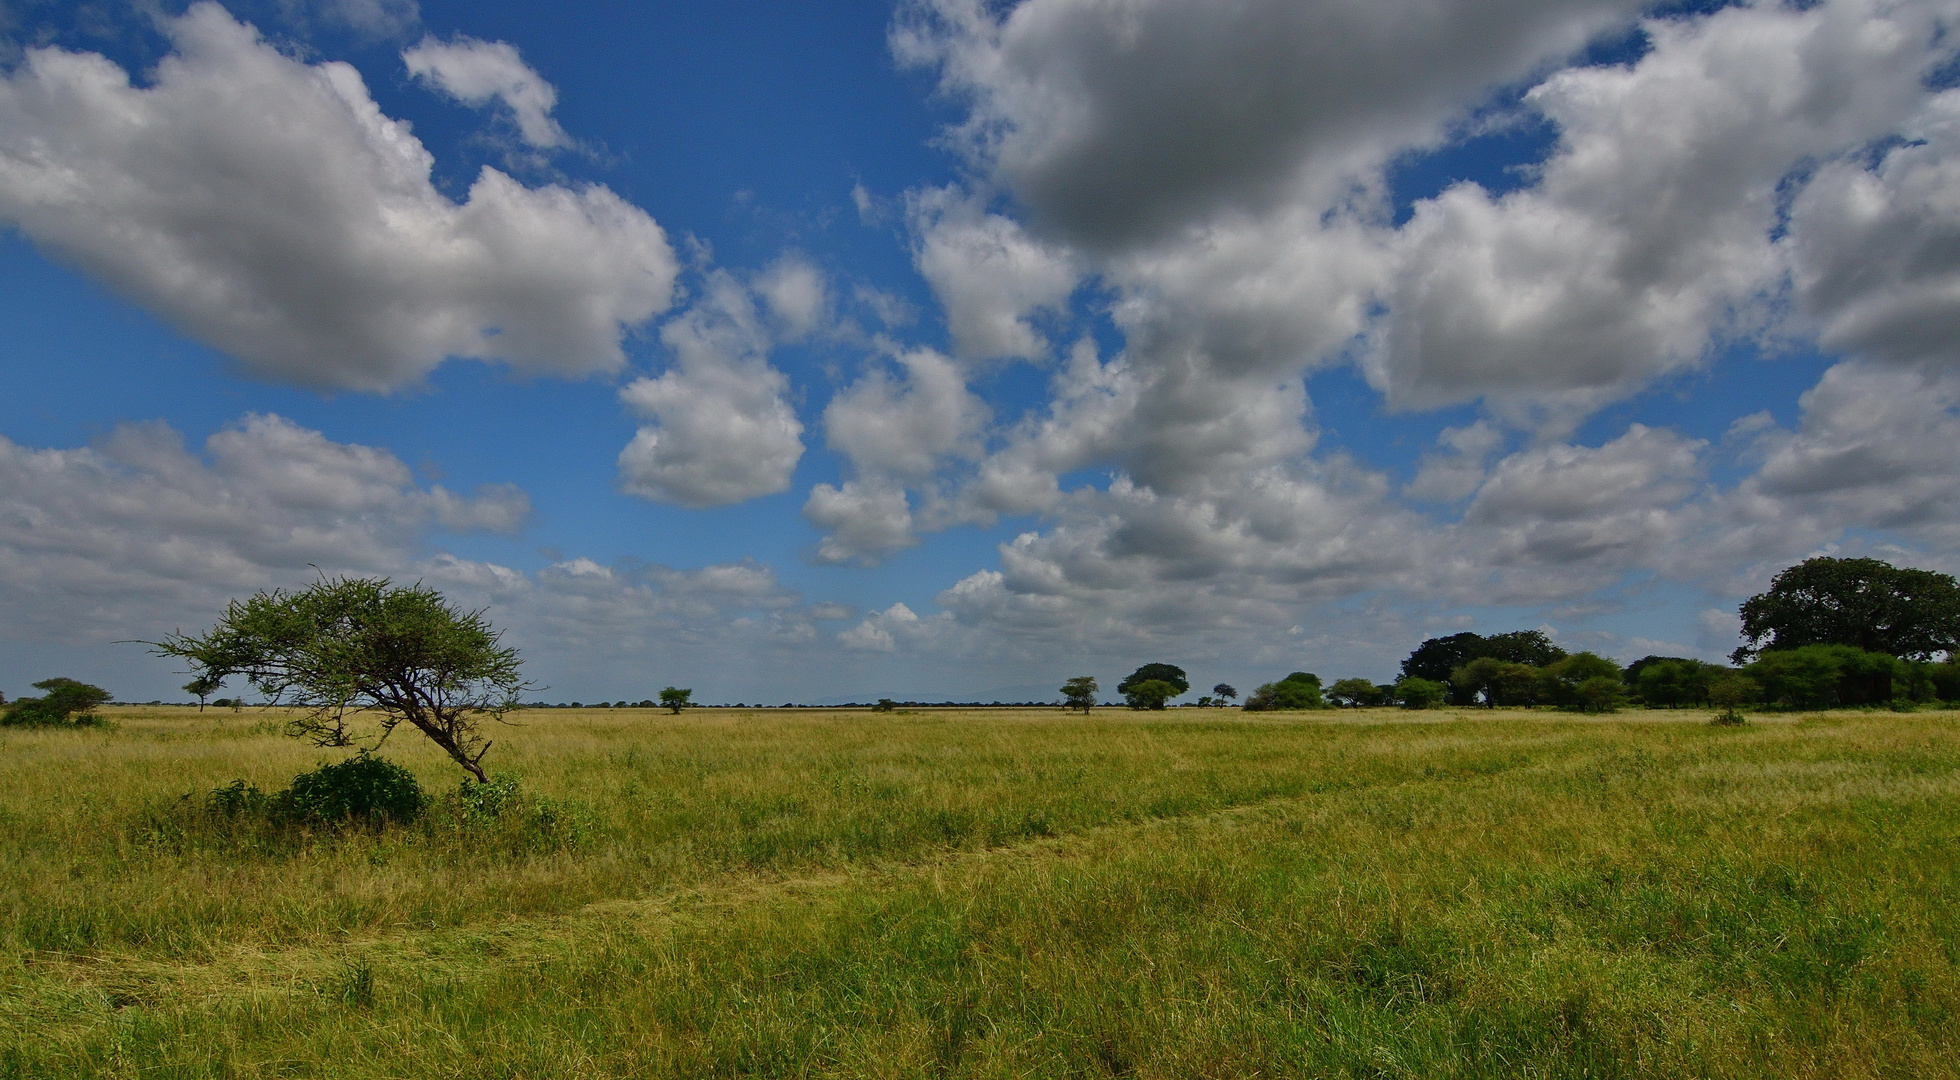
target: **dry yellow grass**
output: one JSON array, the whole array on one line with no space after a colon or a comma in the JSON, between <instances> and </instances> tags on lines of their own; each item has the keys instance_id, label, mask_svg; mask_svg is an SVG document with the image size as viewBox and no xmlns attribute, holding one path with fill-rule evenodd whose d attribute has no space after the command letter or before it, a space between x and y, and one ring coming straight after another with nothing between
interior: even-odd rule
<instances>
[{"instance_id":1,"label":"dry yellow grass","mask_svg":"<svg viewBox=\"0 0 1960 1080\"><path fill-rule=\"evenodd\" d=\"M491 760L541 794L578 805L584 830L573 846L417 830L313 836L248 850L201 826L193 798L236 777L274 788L326 755L278 736L276 717L126 709L107 732L0 732L0 941L0 1074L168 1076L1062 1076L1934 1076L1955 1074L1960 731L1951 712L1759 718L1741 731L1709 728L1702 713L1635 712L1594 720L1538 712L1174 713L697 711L551 710L503 733ZM455 770L406 739L389 748L433 787L455 785Z\"/></svg>"}]
</instances>

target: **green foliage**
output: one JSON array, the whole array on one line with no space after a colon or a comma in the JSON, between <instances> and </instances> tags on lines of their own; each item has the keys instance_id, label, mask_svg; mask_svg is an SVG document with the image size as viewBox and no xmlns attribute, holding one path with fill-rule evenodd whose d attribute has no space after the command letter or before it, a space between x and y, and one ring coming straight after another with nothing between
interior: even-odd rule
<instances>
[{"instance_id":1,"label":"green foliage","mask_svg":"<svg viewBox=\"0 0 1960 1080\"><path fill-rule=\"evenodd\" d=\"M1737 664L1767 652L1792 650L1813 645L1840 645L1905 659L1928 660L1938 653L1951 653L1960 647L1960 584L1950 575L1917 569L1899 568L1877 559L1815 557L1780 572L1768 590L1742 603L1740 610L1745 645L1737 649L1733 658Z\"/></svg>"},{"instance_id":2,"label":"green foliage","mask_svg":"<svg viewBox=\"0 0 1960 1080\"><path fill-rule=\"evenodd\" d=\"M1393 699L1401 708L1413 710L1424 710L1440 706L1448 697L1448 687L1437 681L1413 677L1406 677L1393 684Z\"/></svg>"},{"instance_id":3,"label":"green foliage","mask_svg":"<svg viewBox=\"0 0 1960 1080\"><path fill-rule=\"evenodd\" d=\"M44 691L42 696L21 698L6 707L4 713L0 713L0 726L49 727L69 727L92 726L102 722L95 709L109 701L110 694L101 688L72 679L57 677L33 683L34 688Z\"/></svg>"},{"instance_id":4,"label":"green foliage","mask_svg":"<svg viewBox=\"0 0 1960 1080\"><path fill-rule=\"evenodd\" d=\"M1183 669L1170 664L1150 663L1143 665L1117 685L1117 692L1128 697L1133 686L1149 681L1161 681L1173 687L1173 692L1168 697L1175 697L1188 691L1190 683Z\"/></svg>"},{"instance_id":5,"label":"green foliage","mask_svg":"<svg viewBox=\"0 0 1960 1080\"><path fill-rule=\"evenodd\" d=\"M1960 701L1960 656L1954 656L1937 665L1929 665L1925 671L1931 690L1940 700L1952 702Z\"/></svg>"},{"instance_id":6,"label":"green foliage","mask_svg":"<svg viewBox=\"0 0 1960 1080\"><path fill-rule=\"evenodd\" d=\"M207 700L211 695L223 687L223 680L206 675L201 675L184 684L182 689L198 699L200 712L204 710Z\"/></svg>"},{"instance_id":7,"label":"green foliage","mask_svg":"<svg viewBox=\"0 0 1960 1080\"><path fill-rule=\"evenodd\" d=\"M1880 705L1892 702L1895 679L1911 673L1908 665L1888 654L1864 651L1847 645L1809 645L1798 648L1763 651L1744 671L1761 686L1766 701L1788 708L1819 709L1837 706Z\"/></svg>"},{"instance_id":8,"label":"green foliage","mask_svg":"<svg viewBox=\"0 0 1960 1080\"><path fill-rule=\"evenodd\" d=\"M331 824L354 821L372 824L407 823L417 819L428 801L414 775L404 767L375 755L363 753L343 761L324 765L295 777L289 788L274 800L279 813L294 820Z\"/></svg>"},{"instance_id":9,"label":"green foliage","mask_svg":"<svg viewBox=\"0 0 1960 1080\"><path fill-rule=\"evenodd\" d=\"M216 627L201 636L173 634L154 646L157 653L189 661L199 678L220 680L234 674L246 677L271 704L299 709L289 730L320 745L376 747L405 720L479 780L488 780L480 762L492 744L480 729L482 719L498 720L519 705L519 693L531 688L520 679L517 652L499 645L499 635L480 614L450 607L436 591L420 586L394 588L386 578L324 578L298 593L275 590L230 603ZM379 735L363 742L348 723L363 710L378 714Z\"/></svg>"},{"instance_id":10,"label":"green foliage","mask_svg":"<svg viewBox=\"0 0 1960 1080\"><path fill-rule=\"evenodd\" d=\"M1760 700L1762 690L1755 680L1739 672L1729 671L1714 679L1708 690L1708 702L1723 711L1715 719L1716 724L1737 725L1745 722L1740 710L1745 705L1752 704Z\"/></svg>"},{"instance_id":11,"label":"green foliage","mask_svg":"<svg viewBox=\"0 0 1960 1080\"><path fill-rule=\"evenodd\" d=\"M1456 673L1476 660L1485 658L1506 664L1539 668L1555 663L1566 656L1565 651L1552 643L1544 631L1528 630L1485 636L1467 632L1424 641L1402 664L1403 678L1416 677L1447 685L1451 700L1457 705L1473 704L1484 687L1460 686L1455 681Z\"/></svg>"},{"instance_id":12,"label":"green foliage","mask_svg":"<svg viewBox=\"0 0 1960 1080\"><path fill-rule=\"evenodd\" d=\"M1132 682L1124 692L1127 704L1133 710L1160 710L1165 708L1168 700L1182 692L1177 686L1167 681L1156 679L1148 679L1138 682Z\"/></svg>"},{"instance_id":13,"label":"green foliage","mask_svg":"<svg viewBox=\"0 0 1960 1080\"><path fill-rule=\"evenodd\" d=\"M1594 712L1614 712L1624 700L1624 683L1622 669L1610 660L1590 652L1581 652L1566 657L1542 669L1539 678L1539 695L1567 711Z\"/></svg>"},{"instance_id":14,"label":"green foliage","mask_svg":"<svg viewBox=\"0 0 1960 1080\"><path fill-rule=\"evenodd\" d=\"M1475 658L1453 672L1450 681L1451 698L1460 703L1472 703L1480 698L1489 707L1519 707L1535 704L1540 670L1527 664L1486 656Z\"/></svg>"},{"instance_id":15,"label":"green foliage","mask_svg":"<svg viewBox=\"0 0 1960 1080\"><path fill-rule=\"evenodd\" d=\"M1095 698L1099 688L1097 680L1090 676L1079 676L1068 679L1060 689L1064 699L1064 708L1079 709L1087 715L1095 703Z\"/></svg>"},{"instance_id":16,"label":"green foliage","mask_svg":"<svg viewBox=\"0 0 1960 1080\"><path fill-rule=\"evenodd\" d=\"M1357 708L1383 705L1388 702L1388 697L1381 688L1362 678L1347 678L1336 681L1327 691L1326 695L1330 702L1340 706Z\"/></svg>"},{"instance_id":17,"label":"green foliage","mask_svg":"<svg viewBox=\"0 0 1960 1080\"><path fill-rule=\"evenodd\" d=\"M1651 707L1688 707L1708 704L1711 685L1731 669L1693 659L1666 657L1647 657L1628 668L1626 675L1627 681L1643 703Z\"/></svg>"},{"instance_id":18,"label":"green foliage","mask_svg":"<svg viewBox=\"0 0 1960 1080\"><path fill-rule=\"evenodd\" d=\"M1260 686L1245 702L1243 707L1249 711L1278 710L1302 710L1326 708L1327 704L1323 697L1321 681L1317 675L1305 672L1293 672L1281 680Z\"/></svg>"},{"instance_id":19,"label":"green foliage","mask_svg":"<svg viewBox=\"0 0 1960 1080\"><path fill-rule=\"evenodd\" d=\"M880 698L872 707L873 712L889 713L896 711L897 705L894 699L886 698Z\"/></svg>"},{"instance_id":20,"label":"green foliage","mask_svg":"<svg viewBox=\"0 0 1960 1080\"><path fill-rule=\"evenodd\" d=\"M691 689L676 688L669 686L662 689L659 696L660 706L670 709L672 713L678 715L684 708L692 705L691 698Z\"/></svg>"}]
</instances>

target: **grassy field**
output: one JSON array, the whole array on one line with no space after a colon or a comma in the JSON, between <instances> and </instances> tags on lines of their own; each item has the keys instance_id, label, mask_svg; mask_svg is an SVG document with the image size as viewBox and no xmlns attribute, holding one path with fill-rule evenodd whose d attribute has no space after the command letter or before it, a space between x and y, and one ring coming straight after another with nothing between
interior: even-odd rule
<instances>
[{"instance_id":1,"label":"grassy field","mask_svg":"<svg viewBox=\"0 0 1960 1080\"><path fill-rule=\"evenodd\" d=\"M1739 730L1708 727L1705 713L1630 712L1598 720L1535 712L1336 713L937 711L893 715L779 710L548 710L502 732L488 761L552 802L550 815L311 835L241 827L204 809L209 791L238 777L272 790L328 755L280 736L276 716L170 708L114 710L108 731L0 731L0 1077L1139 1076L1934 1077L1960 1072L1960 714L1850 713L1758 718ZM388 748L432 789L453 789L461 774L403 732Z\"/></svg>"}]
</instances>

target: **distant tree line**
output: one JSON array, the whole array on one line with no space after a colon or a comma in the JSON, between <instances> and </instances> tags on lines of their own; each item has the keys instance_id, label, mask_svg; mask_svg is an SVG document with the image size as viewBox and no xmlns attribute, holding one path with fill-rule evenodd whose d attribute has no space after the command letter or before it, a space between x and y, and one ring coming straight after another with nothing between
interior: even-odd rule
<instances>
[{"instance_id":1,"label":"distant tree line","mask_svg":"<svg viewBox=\"0 0 1960 1080\"><path fill-rule=\"evenodd\" d=\"M1749 703L1791 709L1899 705L1936 701L1960 702L1960 586L1951 575L1892 566L1880 560L1817 557L1787 569L1740 607L1744 645L1731 656L1732 666L1687 657L1648 655L1624 667L1593 652L1569 653L1538 629L1486 635L1468 632L1424 640L1402 663L1400 677L1388 685L1347 677L1326 686L1315 673L1297 671L1258 687L1243 700L1246 711L1381 707L1549 707L1598 714L1634 704L1655 708L1718 708L1731 720ZM1154 662L1140 667L1117 687L1132 709L1156 709L1190 688L1184 671L1172 665ZM1095 679L1082 675L1062 687L1067 707L1089 711L1096 689ZM1198 706L1223 705L1239 693L1222 682Z\"/></svg>"}]
</instances>

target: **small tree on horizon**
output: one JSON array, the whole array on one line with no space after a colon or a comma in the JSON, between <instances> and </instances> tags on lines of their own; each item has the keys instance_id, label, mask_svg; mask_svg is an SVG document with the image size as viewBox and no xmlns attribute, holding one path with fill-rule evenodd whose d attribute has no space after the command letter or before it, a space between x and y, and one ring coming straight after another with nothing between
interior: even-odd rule
<instances>
[{"instance_id":1,"label":"small tree on horizon","mask_svg":"<svg viewBox=\"0 0 1960 1080\"><path fill-rule=\"evenodd\" d=\"M1234 700L1239 696L1239 692L1229 684L1221 682L1213 687L1213 695L1219 699L1228 700Z\"/></svg>"},{"instance_id":2,"label":"small tree on horizon","mask_svg":"<svg viewBox=\"0 0 1960 1080\"><path fill-rule=\"evenodd\" d=\"M223 687L223 680L206 675L202 675L184 684L183 689L197 698L200 712L204 711L209 696Z\"/></svg>"},{"instance_id":3,"label":"small tree on horizon","mask_svg":"<svg viewBox=\"0 0 1960 1080\"><path fill-rule=\"evenodd\" d=\"M222 680L231 675L243 675L269 704L298 710L287 731L321 746L375 750L406 720L477 780L488 783L481 761L493 743L483 734L482 720L501 721L531 686L520 678L517 651L499 644L500 634L477 612L452 607L437 591L422 586L396 587L386 578L324 577L296 593L275 588L229 604L215 627L200 636L174 633L151 645L157 654L189 661L196 677ZM349 723L362 712L378 713L379 736L362 736Z\"/></svg>"},{"instance_id":4,"label":"small tree on horizon","mask_svg":"<svg viewBox=\"0 0 1960 1080\"><path fill-rule=\"evenodd\" d=\"M1086 717L1095 703L1095 698L1099 688L1097 680L1090 676L1079 676L1068 679L1060 689L1064 697L1064 707L1069 709L1080 708Z\"/></svg>"},{"instance_id":5,"label":"small tree on horizon","mask_svg":"<svg viewBox=\"0 0 1960 1080\"><path fill-rule=\"evenodd\" d=\"M1128 695L1132 687L1147 681L1155 680L1165 682L1173 687L1172 698L1188 691L1190 687L1188 678L1182 669L1173 665L1161 663L1144 664L1117 685L1116 689L1119 694Z\"/></svg>"},{"instance_id":6,"label":"small tree on horizon","mask_svg":"<svg viewBox=\"0 0 1960 1080\"><path fill-rule=\"evenodd\" d=\"M677 688L669 686L662 689L659 696L660 706L670 709L672 713L678 715L684 707L692 706L691 697L691 689Z\"/></svg>"}]
</instances>

